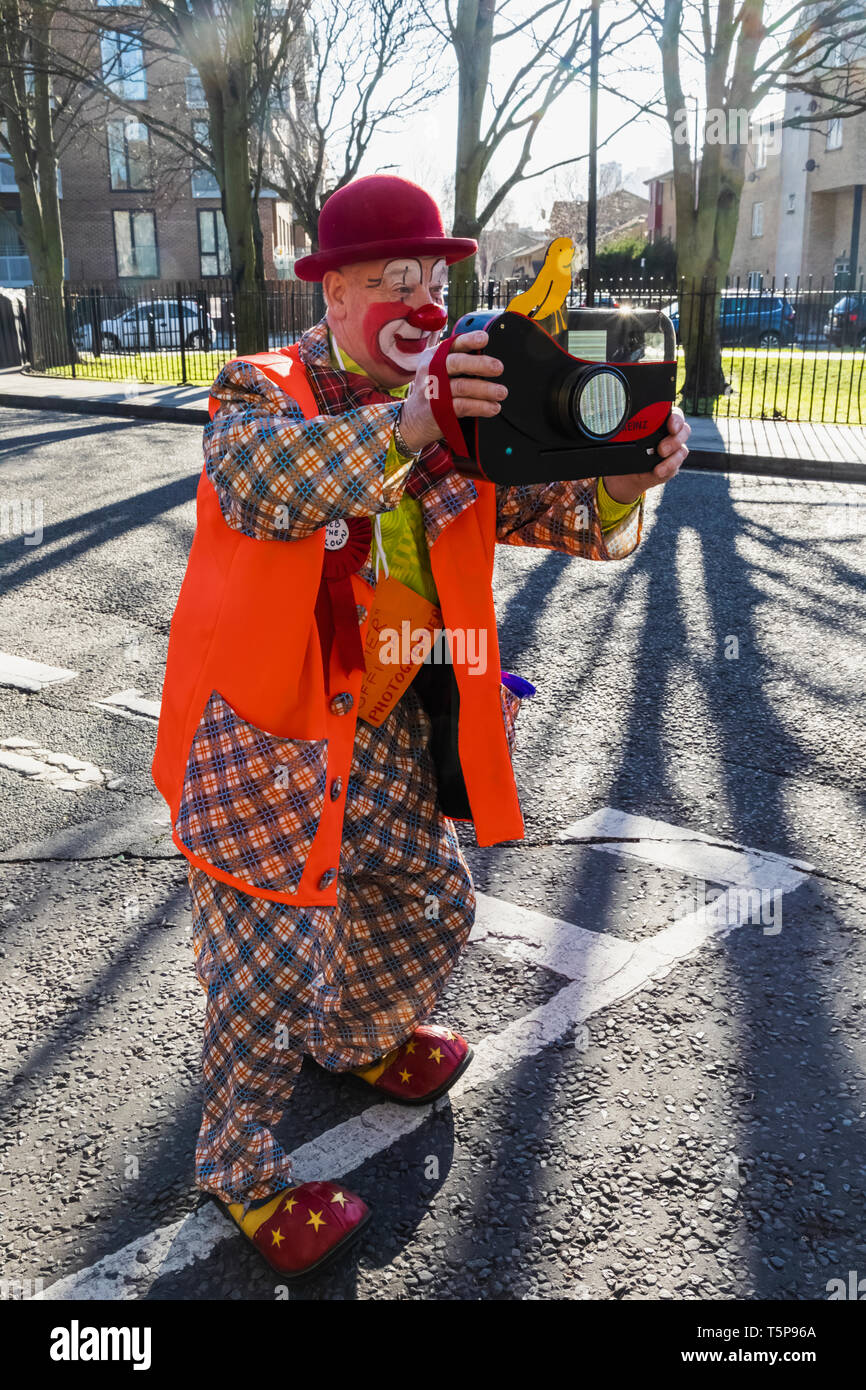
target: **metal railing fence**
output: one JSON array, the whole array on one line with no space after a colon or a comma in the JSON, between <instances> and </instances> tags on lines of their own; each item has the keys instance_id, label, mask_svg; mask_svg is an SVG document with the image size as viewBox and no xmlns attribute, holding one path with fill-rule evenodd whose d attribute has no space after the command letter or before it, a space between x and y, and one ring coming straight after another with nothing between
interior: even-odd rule
<instances>
[{"instance_id":1,"label":"metal railing fence","mask_svg":"<svg viewBox=\"0 0 866 1390\"><path fill-rule=\"evenodd\" d=\"M806 282L753 288L733 280L721 287L634 280L603 284L597 291L596 304L661 308L671 314L680 344L678 386L682 408L692 414L862 425L866 419L866 287L842 291L832 284ZM75 378L172 384L209 384L226 361L236 354L238 318L255 309L262 327L262 351L288 345L320 318L324 308L320 287L293 280L268 283L263 295L242 300L225 280L127 285L65 284L62 294L35 286L27 289L27 336L32 371ZM452 319L477 308L504 308L523 284L516 279L477 286L463 304L451 304ZM581 303L577 286L567 301L572 309Z\"/></svg>"}]
</instances>

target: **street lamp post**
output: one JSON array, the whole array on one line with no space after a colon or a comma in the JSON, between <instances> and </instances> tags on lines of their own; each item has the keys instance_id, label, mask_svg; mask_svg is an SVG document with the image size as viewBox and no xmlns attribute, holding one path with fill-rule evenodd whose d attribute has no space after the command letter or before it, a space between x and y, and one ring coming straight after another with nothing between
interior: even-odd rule
<instances>
[{"instance_id":1,"label":"street lamp post","mask_svg":"<svg viewBox=\"0 0 866 1390\"><path fill-rule=\"evenodd\" d=\"M599 30L600 0L592 0L590 19L590 86L589 141L587 216L587 265L586 302L588 306L594 305L595 298L597 215L598 105L600 35Z\"/></svg>"}]
</instances>

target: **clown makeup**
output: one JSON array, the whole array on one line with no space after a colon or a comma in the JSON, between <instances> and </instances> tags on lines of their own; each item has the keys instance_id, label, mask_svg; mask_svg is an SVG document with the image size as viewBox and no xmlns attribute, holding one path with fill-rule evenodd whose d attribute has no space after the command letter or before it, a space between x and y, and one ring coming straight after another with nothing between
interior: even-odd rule
<instances>
[{"instance_id":1,"label":"clown makeup","mask_svg":"<svg viewBox=\"0 0 866 1390\"><path fill-rule=\"evenodd\" d=\"M437 343L445 323L444 292L448 274L445 258L403 256L349 267L340 274L345 284L331 283L337 294L328 296L329 320L338 342L373 378L388 386L403 384L415 376L420 354Z\"/></svg>"}]
</instances>

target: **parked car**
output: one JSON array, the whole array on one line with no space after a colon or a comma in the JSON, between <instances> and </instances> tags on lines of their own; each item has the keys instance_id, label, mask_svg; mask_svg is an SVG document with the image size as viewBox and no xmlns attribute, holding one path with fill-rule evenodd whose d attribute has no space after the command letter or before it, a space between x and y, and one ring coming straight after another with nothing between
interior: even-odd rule
<instances>
[{"instance_id":1,"label":"parked car","mask_svg":"<svg viewBox=\"0 0 866 1390\"><path fill-rule=\"evenodd\" d=\"M831 345L841 347L857 347L866 348L866 294L849 294L841 298L830 310L825 327L825 336Z\"/></svg>"},{"instance_id":2,"label":"parked car","mask_svg":"<svg viewBox=\"0 0 866 1390\"><path fill-rule=\"evenodd\" d=\"M782 296L762 292L731 289L721 291L719 319L720 341L723 346L753 345L770 348L794 342L795 311L789 301ZM663 309L671 319L679 342L680 338L679 320L680 310L678 301L673 301Z\"/></svg>"},{"instance_id":3,"label":"parked car","mask_svg":"<svg viewBox=\"0 0 866 1390\"><path fill-rule=\"evenodd\" d=\"M183 319L181 332L178 300L157 299L142 302L116 316L102 319L100 325L103 351L110 352L179 348L182 344L185 348L208 350L213 346L216 337L215 326L211 317L193 300L182 300ZM75 331L76 346L83 350L93 350L93 323L86 317Z\"/></svg>"}]
</instances>

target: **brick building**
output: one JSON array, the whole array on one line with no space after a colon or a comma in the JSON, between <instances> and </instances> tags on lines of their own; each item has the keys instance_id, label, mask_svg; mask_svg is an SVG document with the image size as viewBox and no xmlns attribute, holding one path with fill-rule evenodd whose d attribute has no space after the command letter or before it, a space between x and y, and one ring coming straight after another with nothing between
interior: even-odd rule
<instances>
[{"instance_id":1,"label":"brick building","mask_svg":"<svg viewBox=\"0 0 866 1390\"><path fill-rule=\"evenodd\" d=\"M207 109L198 75L180 56L147 54L134 25L134 0L113 6L96 0L106 10L95 61L101 61L103 80L135 107L135 116L115 107L106 98L89 98L72 139L60 153L61 213L67 278L74 282L196 280L226 276L229 270L228 250L216 179L207 169L197 167L150 127L160 121L185 126L203 143L207 142ZM289 275L294 258L309 249L306 236L289 205L267 190L259 200L266 279L272 280ZM26 251L5 217L0 220L0 283L7 286L32 284ZM0 205L15 218L19 203L12 164L0 157Z\"/></svg>"}]
</instances>

